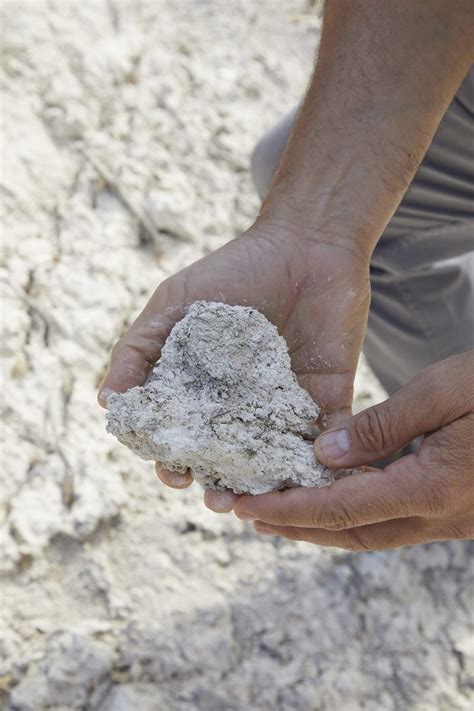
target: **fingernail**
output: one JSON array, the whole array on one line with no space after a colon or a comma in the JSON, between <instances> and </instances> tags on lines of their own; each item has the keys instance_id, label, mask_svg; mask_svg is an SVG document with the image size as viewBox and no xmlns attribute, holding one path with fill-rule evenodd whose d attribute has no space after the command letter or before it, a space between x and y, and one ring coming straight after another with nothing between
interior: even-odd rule
<instances>
[{"instance_id":1,"label":"fingernail","mask_svg":"<svg viewBox=\"0 0 474 711\"><path fill-rule=\"evenodd\" d=\"M186 486L190 483L191 479L190 474L184 474L176 472L167 472L167 481L173 486L178 488Z\"/></svg>"},{"instance_id":2,"label":"fingernail","mask_svg":"<svg viewBox=\"0 0 474 711\"><path fill-rule=\"evenodd\" d=\"M345 456L348 452L350 448L350 442L348 430L344 428L343 429L335 430L324 433L317 439L319 447L325 458L333 460L336 460Z\"/></svg>"},{"instance_id":3,"label":"fingernail","mask_svg":"<svg viewBox=\"0 0 474 711\"><path fill-rule=\"evenodd\" d=\"M244 520L255 520L255 515L248 513L242 512L238 512L240 513L236 513L236 515L239 519Z\"/></svg>"},{"instance_id":4,"label":"fingernail","mask_svg":"<svg viewBox=\"0 0 474 711\"><path fill-rule=\"evenodd\" d=\"M213 491L212 500L212 510L218 513L220 512L227 513L231 510L236 499L235 493L230 491L224 491L220 492L216 491Z\"/></svg>"}]
</instances>

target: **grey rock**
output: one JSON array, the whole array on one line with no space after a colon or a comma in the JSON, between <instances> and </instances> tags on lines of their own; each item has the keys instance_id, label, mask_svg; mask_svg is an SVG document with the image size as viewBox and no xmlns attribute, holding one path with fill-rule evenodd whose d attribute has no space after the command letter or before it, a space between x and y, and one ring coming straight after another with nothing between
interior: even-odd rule
<instances>
[{"instance_id":1,"label":"grey rock","mask_svg":"<svg viewBox=\"0 0 474 711\"><path fill-rule=\"evenodd\" d=\"M299 384L292 370L286 342L264 315L252 308L199 301L193 304L184 318L175 325L147 382L122 394L111 394L108 399L107 430L143 459L160 461L166 468L182 472L191 467L194 478L206 489L231 489L237 493L258 494L294 486L324 486L348 472L330 470L316 461L311 441L306 441L319 410L309 395Z\"/></svg>"}]
</instances>

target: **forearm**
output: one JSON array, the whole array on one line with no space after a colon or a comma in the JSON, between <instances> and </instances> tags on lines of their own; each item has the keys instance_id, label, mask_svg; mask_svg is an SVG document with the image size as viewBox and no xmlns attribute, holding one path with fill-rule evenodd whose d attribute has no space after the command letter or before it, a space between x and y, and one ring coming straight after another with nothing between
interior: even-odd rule
<instances>
[{"instance_id":1,"label":"forearm","mask_svg":"<svg viewBox=\"0 0 474 711\"><path fill-rule=\"evenodd\" d=\"M474 2L467 0L326 0L320 50L314 74L293 131L269 193L262 206L262 216L276 220L296 220L301 229L324 233L335 240L349 240L371 251L399 203L429 145L442 117L474 58Z\"/></svg>"}]
</instances>

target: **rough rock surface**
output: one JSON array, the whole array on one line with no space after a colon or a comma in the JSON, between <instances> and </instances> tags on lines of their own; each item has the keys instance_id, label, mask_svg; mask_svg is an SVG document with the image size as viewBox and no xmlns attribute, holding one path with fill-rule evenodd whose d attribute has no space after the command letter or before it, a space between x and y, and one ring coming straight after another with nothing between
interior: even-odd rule
<instances>
[{"instance_id":1,"label":"rough rock surface","mask_svg":"<svg viewBox=\"0 0 474 711\"><path fill-rule=\"evenodd\" d=\"M222 489L229 488L238 493L258 494L293 486L325 486L342 474L326 468L315 460L312 444L303 438L311 434L311 425L317 419L318 409L307 392L300 387L292 370L286 343L273 324L253 308L200 301L192 304L184 318L175 325L147 382L143 387L135 387L123 394L113 394L108 398L107 429L143 459L161 461L165 467L182 472L191 467L195 479L206 488Z\"/></svg>"},{"instance_id":2,"label":"rough rock surface","mask_svg":"<svg viewBox=\"0 0 474 711\"><path fill-rule=\"evenodd\" d=\"M174 0L3 1L2 29L2 201L2 394L5 404L0 431L0 709L10 711L320 711L471 711L474 702L472 627L472 542L462 541L377 553L353 554L260 536L234 516L217 516L203 506L200 486L177 492L160 485L151 468L103 430L104 412L95 402L96 389L116 336L137 316L154 285L246 228L259 206L247 168L254 141L303 93L312 65L319 25L306 0ZM385 396L362 360L356 380L356 408L366 407Z\"/></svg>"}]
</instances>

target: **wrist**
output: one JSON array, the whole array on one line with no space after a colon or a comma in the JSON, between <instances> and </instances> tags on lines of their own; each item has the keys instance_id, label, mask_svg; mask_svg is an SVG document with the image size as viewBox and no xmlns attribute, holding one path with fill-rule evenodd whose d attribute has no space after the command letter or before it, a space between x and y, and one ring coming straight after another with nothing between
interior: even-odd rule
<instances>
[{"instance_id":1,"label":"wrist","mask_svg":"<svg viewBox=\"0 0 474 711\"><path fill-rule=\"evenodd\" d=\"M370 257L380 237L382 231L357 215L356 210L351 210L349 204L334 205L316 192L309 197L303 192L285 190L280 184L272 187L262 204L256 222L258 226L272 226L272 232L284 233L292 240L304 239L345 248L359 256Z\"/></svg>"}]
</instances>

